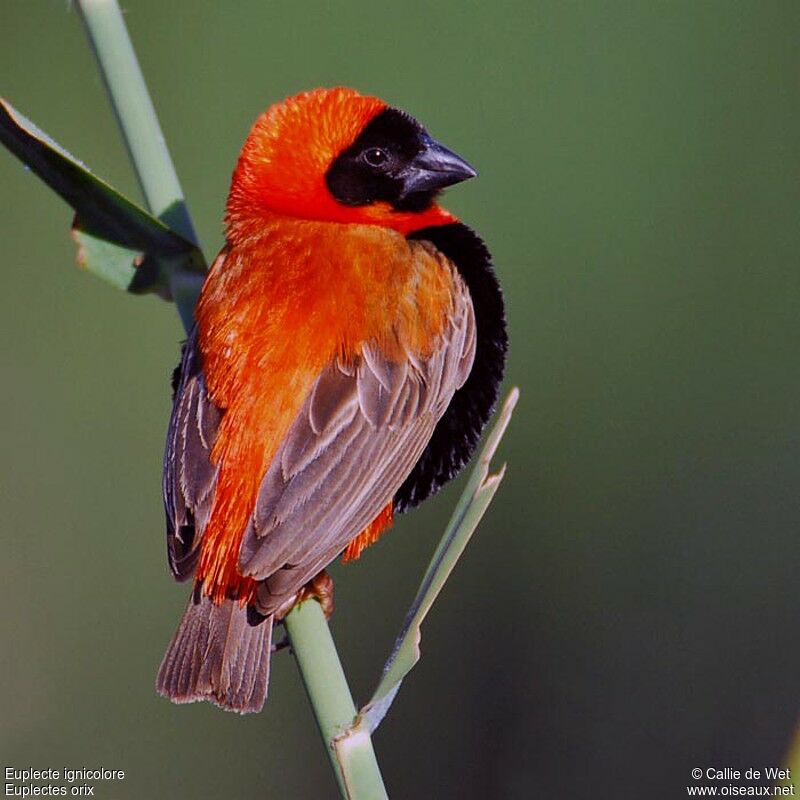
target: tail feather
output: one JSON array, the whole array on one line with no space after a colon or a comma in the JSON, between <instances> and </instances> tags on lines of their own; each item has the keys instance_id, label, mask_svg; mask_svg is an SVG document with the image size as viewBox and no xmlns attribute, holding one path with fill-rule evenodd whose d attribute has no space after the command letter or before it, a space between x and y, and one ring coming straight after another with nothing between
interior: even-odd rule
<instances>
[{"instance_id":1,"label":"tail feather","mask_svg":"<svg viewBox=\"0 0 800 800\"><path fill-rule=\"evenodd\" d=\"M256 619L248 618L247 608L239 607L238 602L227 599L217 605L204 595L198 598L193 596L160 666L156 682L156 691L176 703L188 703L203 700L211 702L224 709L244 713L260 711L267 698L273 617L260 618L259 624L250 624Z\"/></svg>"}]
</instances>

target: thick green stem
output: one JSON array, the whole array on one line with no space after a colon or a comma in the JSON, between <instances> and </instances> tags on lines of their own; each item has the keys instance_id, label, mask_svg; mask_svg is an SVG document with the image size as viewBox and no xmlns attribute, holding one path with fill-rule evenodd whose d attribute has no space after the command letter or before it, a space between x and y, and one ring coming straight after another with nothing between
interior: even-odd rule
<instances>
[{"instance_id":1,"label":"thick green stem","mask_svg":"<svg viewBox=\"0 0 800 800\"><path fill-rule=\"evenodd\" d=\"M326 621L319 602L307 601L295 607L286 619L286 627L318 725L329 758L343 797L361 800L384 800L387 796L370 737L366 736L344 749L335 747L334 740L354 722L357 712Z\"/></svg>"},{"instance_id":2,"label":"thick green stem","mask_svg":"<svg viewBox=\"0 0 800 800\"><path fill-rule=\"evenodd\" d=\"M116 0L78 0L78 5L150 211L194 244L197 239L178 179L120 10ZM286 621L294 653L343 797L349 800L384 800L386 794L370 738L348 747L347 752L337 758L332 739L353 722L356 712L348 685L324 615L318 602L305 602L290 613ZM189 330L196 294L196 284L170 287L185 326Z\"/></svg>"}]
</instances>

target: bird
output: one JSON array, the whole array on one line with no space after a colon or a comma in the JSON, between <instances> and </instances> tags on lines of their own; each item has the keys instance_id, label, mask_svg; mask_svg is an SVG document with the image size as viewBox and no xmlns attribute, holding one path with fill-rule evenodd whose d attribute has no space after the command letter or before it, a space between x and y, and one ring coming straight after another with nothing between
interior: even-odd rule
<instances>
[{"instance_id":1,"label":"bird","mask_svg":"<svg viewBox=\"0 0 800 800\"><path fill-rule=\"evenodd\" d=\"M342 86L306 91L274 104L258 117L246 139L234 170L225 213L225 244L207 274L173 381L173 402L162 469L168 563L174 579L194 582L188 606L157 673L156 691L178 704L204 700L238 713L260 712L267 696L273 629L298 602L315 597L330 616L334 589L325 568L338 557L353 562L391 526L394 515L411 510L453 478L469 460L492 413L504 372L508 342L503 295L482 238L437 203L442 190L478 174L465 160L435 140L415 118L376 97Z\"/></svg>"}]
</instances>

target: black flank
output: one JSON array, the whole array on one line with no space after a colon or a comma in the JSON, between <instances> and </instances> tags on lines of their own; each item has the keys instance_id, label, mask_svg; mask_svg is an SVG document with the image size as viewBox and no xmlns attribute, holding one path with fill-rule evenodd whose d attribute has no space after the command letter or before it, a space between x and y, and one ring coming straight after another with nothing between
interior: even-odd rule
<instances>
[{"instance_id":1,"label":"black flank","mask_svg":"<svg viewBox=\"0 0 800 800\"><path fill-rule=\"evenodd\" d=\"M429 241L457 267L470 292L476 319L477 339L474 366L464 386L456 392L445 414L439 422L427 447L412 471L394 497L394 509L401 513L415 506L438 491L444 484L457 475L473 455L483 430L495 407L504 372L508 344L503 296L492 266L490 254L480 237L466 225L454 223L415 231L407 238Z\"/></svg>"}]
</instances>

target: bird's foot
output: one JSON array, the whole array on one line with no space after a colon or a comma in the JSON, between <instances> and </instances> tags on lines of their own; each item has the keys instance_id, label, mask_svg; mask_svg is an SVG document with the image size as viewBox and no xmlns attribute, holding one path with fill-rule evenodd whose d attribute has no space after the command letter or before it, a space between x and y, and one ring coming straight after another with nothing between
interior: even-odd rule
<instances>
[{"instance_id":1,"label":"bird's foot","mask_svg":"<svg viewBox=\"0 0 800 800\"><path fill-rule=\"evenodd\" d=\"M296 593L278 607L275 612L275 621L282 621L296 605L312 598L317 600L320 604L327 621L332 616L334 609L334 584L332 579L324 569Z\"/></svg>"}]
</instances>

